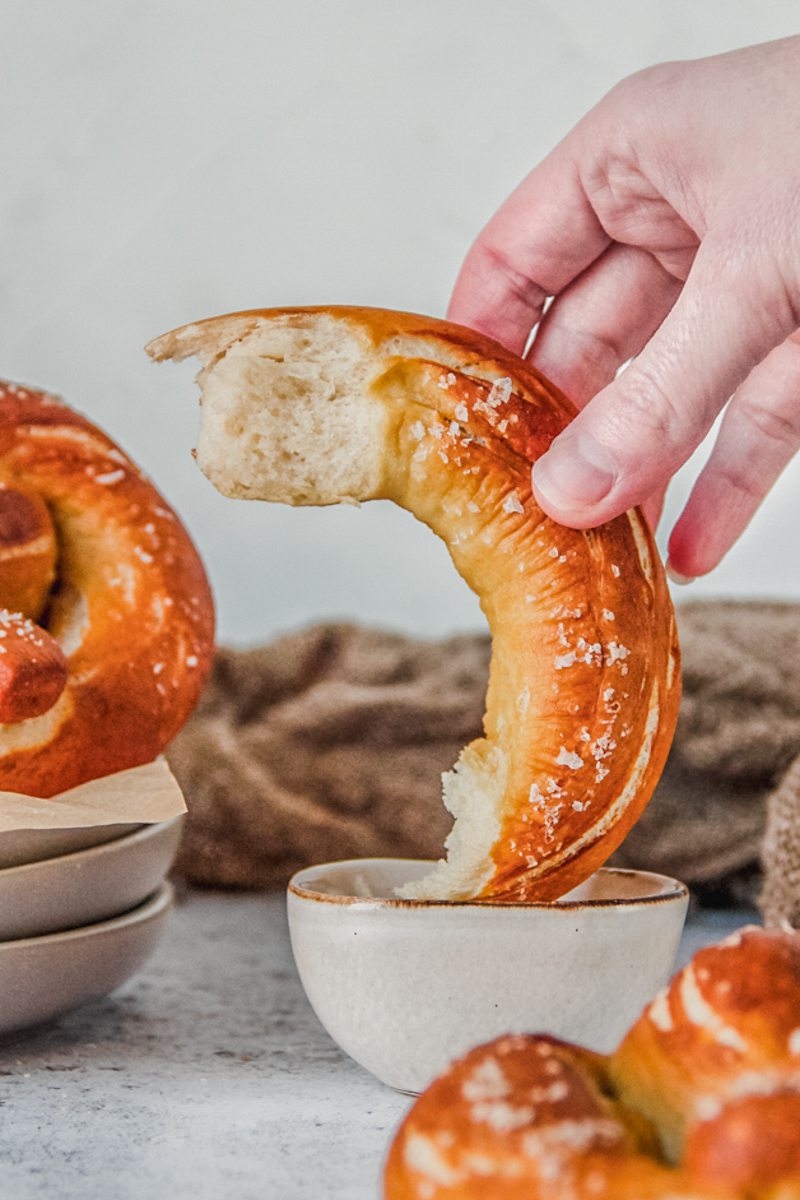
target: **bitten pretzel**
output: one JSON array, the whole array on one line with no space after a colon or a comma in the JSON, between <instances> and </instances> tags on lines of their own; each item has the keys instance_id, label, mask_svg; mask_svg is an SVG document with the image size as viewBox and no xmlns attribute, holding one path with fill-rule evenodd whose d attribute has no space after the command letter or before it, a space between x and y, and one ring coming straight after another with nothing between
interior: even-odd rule
<instances>
[{"instance_id":1,"label":"bitten pretzel","mask_svg":"<svg viewBox=\"0 0 800 1200\"><path fill-rule=\"evenodd\" d=\"M738 938L699 953L633 1027L617 1054L605 1058L542 1036L509 1036L475 1049L432 1084L416 1103L393 1140L385 1171L385 1200L711 1200L799 1200L800 1184L800 1027L788 1028L789 1005L800 1024L800 936L752 929ZM770 993L770 974L763 976L759 1004L751 983L760 972L775 970L777 993ZM654 1056L650 1038L654 1025L672 1037Z\"/></svg>"},{"instance_id":2,"label":"bitten pretzel","mask_svg":"<svg viewBox=\"0 0 800 1200\"><path fill-rule=\"evenodd\" d=\"M152 761L177 731L193 707L210 664L213 645L213 606L203 567L182 525L158 493L114 443L84 418L44 393L0 382L0 789L47 797L101 776Z\"/></svg>"},{"instance_id":3,"label":"bitten pretzel","mask_svg":"<svg viewBox=\"0 0 800 1200\"><path fill-rule=\"evenodd\" d=\"M444 781L444 802L457 819L447 842L448 856L428 877L402 891L407 896L455 899L477 896L513 900L557 897L591 874L612 852L644 808L662 769L674 730L679 696L678 659L672 608L650 532L638 512L631 512L597 530L578 532L556 526L531 498L531 466L574 415L570 403L521 360L474 332L434 319L378 310L333 308L265 310L216 318L163 335L147 348L155 359L200 356L203 421L196 454L201 467L218 489L229 496L317 505L387 498L412 512L444 540L458 571L479 596L494 639L484 737L468 746Z\"/></svg>"}]
</instances>

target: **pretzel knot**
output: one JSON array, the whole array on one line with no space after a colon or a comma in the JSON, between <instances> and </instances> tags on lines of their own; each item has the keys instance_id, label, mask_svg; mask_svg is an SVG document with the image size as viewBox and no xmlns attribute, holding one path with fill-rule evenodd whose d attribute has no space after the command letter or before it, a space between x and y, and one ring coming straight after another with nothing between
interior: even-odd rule
<instances>
[{"instance_id":1,"label":"pretzel knot","mask_svg":"<svg viewBox=\"0 0 800 1200\"><path fill-rule=\"evenodd\" d=\"M165 501L121 450L90 422L47 394L0 382L0 788L47 797L89 780L153 760L178 730L194 706L210 664L213 647L213 603L203 566L185 530Z\"/></svg>"}]
</instances>

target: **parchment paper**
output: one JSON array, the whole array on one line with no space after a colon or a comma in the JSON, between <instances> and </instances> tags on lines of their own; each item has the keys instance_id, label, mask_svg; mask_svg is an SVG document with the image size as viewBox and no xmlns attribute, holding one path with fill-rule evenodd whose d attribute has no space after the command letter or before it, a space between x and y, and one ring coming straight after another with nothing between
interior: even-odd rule
<instances>
[{"instance_id":1,"label":"parchment paper","mask_svg":"<svg viewBox=\"0 0 800 1200\"><path fill-rule=\"evenodd\" d=\"M48 799L39 798L0 790L0 833L18 830L71 828L113 824L132 824L161 822L187 811L183 795L165 760L161 758L153 762L94 780Z\"/></svg>"}]
</instances>

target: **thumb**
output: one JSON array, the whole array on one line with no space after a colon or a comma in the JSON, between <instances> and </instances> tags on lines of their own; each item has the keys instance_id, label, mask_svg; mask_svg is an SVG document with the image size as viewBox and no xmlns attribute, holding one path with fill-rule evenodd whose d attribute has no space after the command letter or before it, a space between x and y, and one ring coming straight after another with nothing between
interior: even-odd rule
<instances>
[{"instance_id":1,"label":"thumb","mask_svg":"<svg viewBox=\"0 0 800 1200\"><path fill-rule=\"evenodd\" d=\"M534 466L533 483L536 500L550 517L573 528L589 528L613 518L662 488L700 443L729 397L756 364L796 327L796 317L785 286L776 278L761 281L712 247L709 239L702 245L678 302L636 361L615 381L597 394Z\"/></svg>"}]
</instances>

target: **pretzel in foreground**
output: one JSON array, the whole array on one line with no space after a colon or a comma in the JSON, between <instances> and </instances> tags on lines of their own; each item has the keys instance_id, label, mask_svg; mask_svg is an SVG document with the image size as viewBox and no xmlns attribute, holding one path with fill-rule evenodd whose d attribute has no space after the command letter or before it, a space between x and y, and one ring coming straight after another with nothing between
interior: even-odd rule
<instances>
[{"instance_id":1,"label":"pretzel in foreground","mask_svg":"<svg viewBox=\"0 0 800 1200\"><path fill-rule=\"evenodd\" d=\"M213 605L203 566L181 523L159 494L115 444L88 421L49 395L11 384L0 384L0 789L48 798L87 781L154 760L181 726L196 703L213 651Z\"/></svg>"},{"instance_id":2,"label":"pretzel in foreground","mask_svg":"<svg viewBox=\"0 0 800 1200\"><path fill-rule=\"evenodd\" d=\"M434 1082L413 1106L392 1144L385 1171L385 1200L798 1200L800 1196L800 934L750 928L718 946L702 950L645 1011L614 1054L606 1058L542 1036L507 1036L472 1051Z\"/></svg>"},{"instance_id":3,"label":"pretzel in foreground","mask_svg":"<svg viewBox=\"0 0 800 1200\"><path fill-rule=\"evenodd\" d=\"M643 810L661 773L674 730L679 700L679 667L673 612L657 553L646 523L634 510L593 532L557 527L531 497L531 466L575 414L569 402L524 362L484 336L440 320L381 310L320 308L254 311L215 318L162 335L147 348L154 359L201 358L202 425L197 448L198 464L218 489L229 496L312 506L386 498L409 510L444 540L456 568L479 598L492 632L493 648L484 737L468 745L444 781L444 803L456 818L444 860L424 879L402 891L408 897L522 900L558 897L590 875L611 854Z\"/></svg>"}]
</instances>

